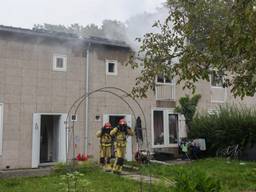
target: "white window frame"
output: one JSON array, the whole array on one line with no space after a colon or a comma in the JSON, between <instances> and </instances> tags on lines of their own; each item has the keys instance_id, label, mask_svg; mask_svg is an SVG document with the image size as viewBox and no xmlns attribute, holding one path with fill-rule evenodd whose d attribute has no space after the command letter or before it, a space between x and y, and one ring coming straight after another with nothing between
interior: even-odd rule
<instances>
[{"instance_id":1,"label":"white window frame","mask_svg":"<svg viewBox=\"0 0 256 192\"><path fill-rule=\"evenodd\" d=\"M226 102L227 94L227 88L222 86L213 86L212 83L212 74L210 74L210 86L212 90L216 89L217 90L223 90L224 92L224 99L222 100L216 100L212 98L212 94L211 97L211 103L217 103L222 104ZM224 83L224 74L222 77L222 83ZM214 71L216 72L216 70L211 70Z\"/></svg>"},{"instance_id":2,"label":"white window frame","mask_svg":"<svg viewBox=\"0 0 256 192\"><path fill-rule=\"evenodd\" d=\"M3 103L0 103L0 156L2 156L3 148L3 115L4 107Z\"/></svg>"},{"instance_id":3,"label":"white window frame","mask_svg":"<svg viewBox=\"0 0 256 192\"><path fill-rule=\"evenodd\" d=\"M106 67L106 75L117 75L118 73L117 67L118 63L118 61L116 60L110 60L106 59L105 61ZM114 72L110 72L108 71L109 67L109 63L114 63Z\"/></svg>"},{"instance_id":4,"label":"white window frame","mask_svg":"<svg viewBox=\"0 0 256 192\"><path fill-rule=\"evenodd\" d=\"M213 86L212 83L213 83L212 74L210 74L210 84L211 88L224 89L226 89L222 86ZM222 84L224 81L224 76L222 76ZM215 71L213 70L213 72L217 72Z\"/></svg>"},{"instance_id":5,"label":"white window frame","mask_svg":"<svg viewBox=\"0 0 256 192\"><path fill-rule=\"evenodd\" d=\"M67 55L59 54L54 54L53 57L53 71L59 71L63 72L67 71ZM57 67L57 58L62 58L63 60L63 67L61 68Z\"/></svg>"},{"instance_id":6,"label":"white window frame","mask_svg":"<svg viewBox=\"0 0 256 192\"><path fill-rule=\"evenodd\" d=\"M178 115L178 117L179 118L179 114L175 112L174 108L152 108L151 114L151 126L152 148L159 148L174 147L178 147L178 143L169 143L169 122L168 115L170 114L174 114ZM164 135L164 144L160 145L155 145L154 143L155 139L154 132L154 117L153 115L154 111L163 111ZM177 137L178 141L179 139L179 119L178 118L178 124Z\"/></svg>"},{"instance_id":7,"label":"white window frame","mask_svg":"<svg viewBox=\"0 0 256 192\"><path fill-rule=\"evenodd\" d=\"M155 79L156 85L175 85L175 79L174 78L170 80L172 81L170 82L166 82L166 77L163 77L164 81L165 82L159 82L157 81L158 77L157 75Z\"/></svg>"}]
</instances>

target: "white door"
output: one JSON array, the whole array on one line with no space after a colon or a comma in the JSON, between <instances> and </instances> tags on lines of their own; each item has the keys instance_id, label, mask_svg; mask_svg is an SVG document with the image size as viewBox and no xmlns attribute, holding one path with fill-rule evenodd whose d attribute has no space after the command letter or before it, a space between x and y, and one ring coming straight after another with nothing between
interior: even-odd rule
<instances>
[{"instance_id":1,"label":"white door","mask_svg":"<svg viewBox=\"0 0 256 192\"><path fill-rule=\"evenodd\" d=\"M127 139L127 143L126 154L126 160L131 161L132 161L133 156L132 155L132 138L130 135ZM127 125L130 127L132 127L131 115L126 115L125 118L127 122Z\"/></svg>"},{"instance_id":2,"label":"white door","mask_svg":"<svg viewBox=\"0 0 256 192\"><path fill-rule=\"evenodd\" d=\"M32 168L37 168L40 162L40 134L41 118L41 114L39 113L34 113L33 115L33 119L32 136Z\"/></svg>"},{"instance_id":3,"label":"white door","mask_svg":"<svg viewBox=\"0 0 256 192\"><path fill-rule=\"evenodd\" d=\"M33 116L33 121L32 140L32 168L36 168L39 166L40 162L40 147L41 127L41 115L45 115L41 113L34 113ZM58 121L57 127L58 131L56 132L59 134L55 135L58 137L56 139L58 140L57 153L57 161L60 162L65 162L66 160L66 146L67 142L65 122L67 114L46 114L49 115L54 115L59 116Z\"/></svg>"},{"instance_id":4,"label":"white door","mask_svg":"<svg viewBox=\"0 0 256 192\"><path fill-rule=\"evenodd\" d=\"M67 144L66 140L67 142L66 132L65 119L66 121L67 114L62 114L59 119L59 140L58 145L59 143L58 150L58 162L66 162L66 150Z\"/></svg>"}]
</instances>

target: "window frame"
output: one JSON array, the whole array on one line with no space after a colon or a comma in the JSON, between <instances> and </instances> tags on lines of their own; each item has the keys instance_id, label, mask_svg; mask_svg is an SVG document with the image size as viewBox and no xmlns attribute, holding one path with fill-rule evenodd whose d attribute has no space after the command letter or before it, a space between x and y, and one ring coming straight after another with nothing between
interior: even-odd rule
<instances>
[{"instance_id":1,"label":"window frame","mask_svg":"<svg viewBox=\"0 0 256 192\"><path fill-rule=\"evenodd\" d=\"M66 72L67 70L67 55L61 54L54 54L53 57L53 71ZM59 58L63 59L63 67L61 68L57 67L57 59Z\"/></svg>"},{"instance_id":2,"label":"window frame","mask_svg":"<svg viewBox=\"0 0 256 192\"><path fill-rule=\"evenodd\" d=\"M151 113L152 114L151 119L151 134L152 144L152 148L159 148L174 147L178 147L179 135L179 131L180 127L179 122L179 113L176 113L174 109L175 108L152 108ZM163 111L163 115L164 133L164 144L156 145L154 144L155 140L154 129L154 111ZM169 129L169 114L173 114L178 116L177 134L177 143L169 143L169 134L170 136Z\"/></svg>"},{"instance_id":3,"label":"window frame","mask_svg":"<svg viewBox=\"0 0 256 192\"><path fill-rule=\"evenodd\" d=\"M106 59L105 62L106 67L105 65L106 69L106 75L110 75L115 76L118 74L117 65L118 65L118 61L116 60L110 60ZM114 72L109 72L109 64L112 63L114 64Z\"/></svg>"},{"instance_id":4,"label":"window frame","mask_svg":"<svg viewBox=\"0 0 256 192\"><path fill-rule=\"evenodd\" d=\"M172 82L166 82L166 78L164 75L163 78L164 82L158 82L158 76L160 75L157 75L155 79L156 86L157 85L175 85L175 79L173 78L171 79L170 77L171 81Z\"/></svg>"},{"instance_id":5,"label":"window frame","mask_svg":"<svg viewBox=\"0 0 256 192\"><path fill-rule=\"evenodd\" d=\"M217 74L217 71L213 70L212 71L210 75L210 84L211 88L213 88L226 89L223 87L224 79L224 75ZM213 82L213 72L216 76L217 75L221 76L222 82L222 86L217 86L212 84Z\"/></svg>"}]
</instances>

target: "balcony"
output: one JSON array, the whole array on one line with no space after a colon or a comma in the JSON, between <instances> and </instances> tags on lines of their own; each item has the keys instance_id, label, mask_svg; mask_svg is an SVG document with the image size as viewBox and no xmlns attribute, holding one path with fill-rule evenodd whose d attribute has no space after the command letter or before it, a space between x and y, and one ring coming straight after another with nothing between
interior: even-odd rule
<instances>
[{"instance_id":1,"label":"balcony","mask_svg":"<svg viewBox=\"0 0 256 192\"><path fill-rule=\"evenodd\" d=\"M226 88L218 87L213 87L212 85L211 90L211 102L214 103L224 103L226 101L227 95L227 90Z\"/></svg>"},{"instance_id":2,"label":"balcony","mask_svg":"<svg viewBox=\"0 0 256 192\"><path fill-rule=\"evenodd\" d=\"M166 84L168 83L164 83L162 84L156 84L155 89L156 100L157 100L174 101L176 98L175 89L175 85L173 82L172 84L170 83Z\"/></svg>"}]
</instances>

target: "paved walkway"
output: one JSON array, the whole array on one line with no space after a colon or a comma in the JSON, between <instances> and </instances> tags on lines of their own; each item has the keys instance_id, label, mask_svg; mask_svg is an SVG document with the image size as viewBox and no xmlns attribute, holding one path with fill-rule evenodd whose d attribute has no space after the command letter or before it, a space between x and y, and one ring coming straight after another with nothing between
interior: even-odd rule
<instances>
[{"instance_id":1,"label":"paved walkway","mask_svg":"<svg viewBox=\"0 0 256 192\"><path fill-rule=\"evenodd\" d=\"M121 175L122 177L137 181L137 182L141 182L149 184L151 183L152 184L163 184L168 187L175 185L173 181L163 177L159 178L155 177L142 175L138 173L134 172L129 172L123 171Z\"/></svg>"},{"instance_id":2,"label":"paved walkway","mask_svg":"<svg viewBox=\"0 0 256 192\"><path fill-rule=\"evenodd\" d=\"M132 171L128 168L131 166L125 166L126 170L127 168L131 171L123 171L121 175L123 177L134 180L140 182L146 183L159 184L163 184L167 186L172 186L174 185L174 181L171 180L164 177L160 177L147 176L139 174L136 169ZM173 166L175 165L186 164L191 163L191 161L177 160L165 161L167 162L153 160L150 162L160 164Z\"/></svg>"},{"instance_id":3,"label":"paved walkway","mask_svg":"<svg viewBox=\"0 0 256 192\"><path fill-rule=\"evenodd\" d=\"M0 178L6 178L23 177L30 177L41 176L45 176L50 175L50 174L53 170L52 171L52 167L41 167L43 168L31 169L20 169L6 170L0 171Z\"/></svg>"}]
</instances>

